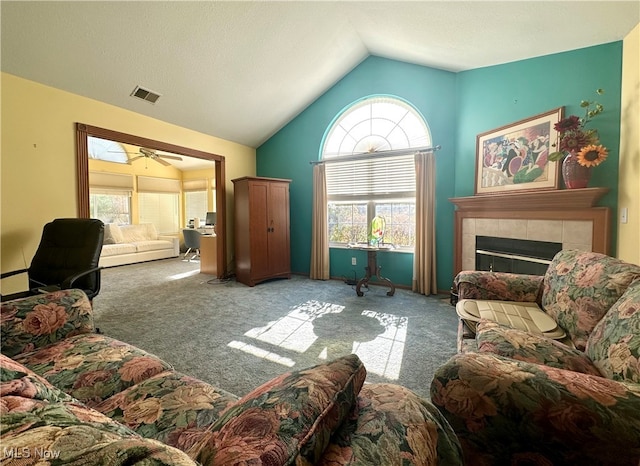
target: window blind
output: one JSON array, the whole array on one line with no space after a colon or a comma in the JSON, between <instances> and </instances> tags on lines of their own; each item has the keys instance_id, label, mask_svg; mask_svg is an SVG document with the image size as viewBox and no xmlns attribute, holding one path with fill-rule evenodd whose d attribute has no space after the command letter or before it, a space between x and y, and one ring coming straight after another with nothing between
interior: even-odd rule
<instances>
[{"instance_id":1,"label":"window blind","mask_svg":"<svg viewBox=\"0 0 640 466\"><path fill-rule=\"evenodd\" d=\"M150 193L180 193L181 184L179 180L175 179L162 178L142 176L137 176L138 186L138 192L143 193L143 192Z\"/></svg>"},{"instance_id":2,"label":"window blind","mask_svg":"<svg viewBox=\"0 0 640 466\"><path fill-rule=\"evenodd\" d=\"M132 196L132 191L108 188L98 188L90 187L90 195L100 195L121 196L125 196L129 198Z\"/></svg>"},{"instance_id":3,"label":"window blind","mask_svg":"<svg viewBox=\"0 0 640 466\"><path fill-rule=\"evenodd\" d=\"M185 194L185 212L187 221L194 218L199 218L204 222L207 210L207 191L187 191Z\"/></svg>"},{"instance_id":4,"label":"window blind","mask_svg":"<svg viewBox=\"0 0 640 466\"><path fill-rule=\"evenodd\" d=\"M159 234L174 234L178 232L178 195L173 193L151 193L147 192L138 194L139 219L139 223L153 223Z\"/></svg>"},{"instance_id":5,"label":"window blind","mask_svg":"<svg viewBox=\"0 0 640 466\"><path fill-rule=\"evenodd\" d=\"M415 169L414 154L389 157L353 160L349 161L326 164L326 174L327 196L331 198L342 198L413 193L415 196Z\"/></svg>"},{"instance_id":6,"label":"window blind","mask_svg":"<svg viewBox=\"0 0 640 466\"><path fill-rule=\"evenodd\" d=\"M89 184L90 188L99 188L113 190L128 191L133 190L133 175L101 172L89 172Z\"/></svg>"},{"instance_id":7,"label":"window blind","mask_svg":"<svg viewBox=\"0 0 640 466\"><path fill-rule=\"evenodd\" d=\"M190 179L188 180L183 180L182 184L182 188L184 192L200 191L207 191L207 179Z\"/></svg>"}]
</instances>

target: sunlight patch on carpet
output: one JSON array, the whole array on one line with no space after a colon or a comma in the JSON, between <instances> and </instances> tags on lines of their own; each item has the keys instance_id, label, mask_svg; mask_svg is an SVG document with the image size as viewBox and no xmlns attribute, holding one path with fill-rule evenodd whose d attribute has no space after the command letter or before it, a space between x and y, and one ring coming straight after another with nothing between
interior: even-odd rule
<instances>
[{"instance_id":1,"label":"sunlight patch on carpet","mask_svg":"<svg viewBox=\"0 0 640 466\"><path fill-rule=\"evenodd\" d=\"M255 346L237 341L231 341L228 345L229 347L240 350L244 352L255 356L259 358L263 359L283 365L287 367L293 367L296 362L290 359L262 349Z\"/></svg>"},{"instance_id":2,"label":"sunlight patch on carpet","mask_svg":"<svg viewBox=\"0 0 640 466\"><path fill-rule=\"evenodd\" d=\"M408 326L408 317L400 317L390 314L366 310L362 314L377 320L383 325L385 329L384 333L376 336L373 340L365 342L354 342L353 347L353 353L357 354L360 358L369 372L374 373L392 380L397 380L399 377L403 358Z\"/></svg>"},{"instance_id":3,"label":"sunlight patch on carpet","mask_svg":"<svg viewBox=\"0 0 640 466\"><path fill-rule=\"evenodd\" d=\"M289 350L301 353L307 352L317 339L314 329L313 321L319 317L328 314L336 314L341 312L345 308L343 306L311 300L294 307L289 313L276 321L270 323L265 326L252 329L246 332L245 336L273 345Z\"/></svg>"},{"instance_id":4,"label":"sunlight patch on carpet","mask_svg":"<svg viewBox=\"0 0 640 466\"><path fill-rule=\"evenodd\" d=\"M292 308L288 314L262 327L257 327L245 332L244 336L263 343L299 353L315 354L318 359L323 360L332 359L351 352L357 354L370 372L392 380L397 380L400 375L407 334L408 318L369 310L365 310L358 314L344 312L345 306L325 302L310 300ZM266 356L292 361L254 345L233 341L229 346L268 360ZM351 335L357 335L357 340L353 339Z\"/></svg>"},{"instance_id":5,"label":"sunlight patch on carpet","mask_svg":"<svg viewBox=\"0 0 640 466\"><path fill-rule=\"evenodd\" d=\"M194 270L182 273L171 275L167 277L167 280L174 281L172 280L177 280L187 278L191 276L196 275L200 273L200 269L194 269Z\"/></svg>"}]
</instances>

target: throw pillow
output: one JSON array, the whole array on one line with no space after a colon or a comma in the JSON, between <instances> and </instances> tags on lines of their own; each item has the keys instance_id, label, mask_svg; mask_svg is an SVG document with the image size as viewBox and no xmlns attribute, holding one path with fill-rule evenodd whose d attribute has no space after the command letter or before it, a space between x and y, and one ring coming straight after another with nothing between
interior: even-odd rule
<instances>
[{"instance_id":1,"label":"throw pillow","mask_svg":"<svg viewBox=\"0 0 640 466\"><path fill-rule=\"evenodd\" d=\"M149 240L157 240L158 238L158 234L155 225L151 223L146 223L148 224L144 224L146 229L146 239Z\"/></svg>"},{"instance_id":2,"label":"throw pillow","mask_svg":"<svg viewBox=\"0 0 640 466\"><path fill-rule=\"evenodd\" d=\"M111 223L105 224L103 244L116 244L124 242L123 236L120 227L116 224Z\"/></svg>"},{"instance_id":3,"label":"throw pillow","mask_svg":"<svg viewBox=\"0 0 640 466\"><path fill-rule=\"evenodd\" d=\"M616 303L595 328L587 343L586 353L594 363L607 378L620 381L640 383L640 280L636 280Z\"/></svg>"},{"instance_id":4,"label":"throw pillow","mask_svg":"<svg viewBox=\"0 0 640 466\"><path fill-rule=\"evenodd\" d=\"M365 380L366 370L357 356L353 354L311 368L284 374L262 385L227 408L216 423L212 425L210 434L190 450L190 456L203 464L228 465L245 464L266 464L271 466L295 464L316 464L329 442L331 436L347 417L355 405L357 396Z\"/></svg>"}]
</instances>

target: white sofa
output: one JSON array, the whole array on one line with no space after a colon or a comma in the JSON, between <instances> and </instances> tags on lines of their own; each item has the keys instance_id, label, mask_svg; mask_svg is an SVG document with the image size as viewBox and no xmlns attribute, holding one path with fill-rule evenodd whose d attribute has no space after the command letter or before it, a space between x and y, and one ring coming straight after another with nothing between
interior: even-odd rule
<instances>
[{"instance_id":1,"label":"white sofa","mask_svg":"<svg viewBox=\"0 0 640 466\"><path fill-rule=\"evenodd\" d=\"M104 240L99 262L99 266L108 267L179 256L179 236L162 236L158 235L154 225L148 223L144 224L128 225L105 224Z\"/></svg>"}]
</instances>

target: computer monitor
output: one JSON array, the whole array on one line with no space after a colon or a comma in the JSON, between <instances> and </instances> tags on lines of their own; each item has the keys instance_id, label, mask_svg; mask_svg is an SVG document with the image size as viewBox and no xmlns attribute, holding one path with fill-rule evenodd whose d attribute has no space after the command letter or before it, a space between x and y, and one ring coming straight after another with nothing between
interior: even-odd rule
<instances>
[{"instance_id":1,"label":"computer monitor","mask_svg":"<svg viewBox=\"0 0 640 466\"><path fill-rule=\"evenodd\" d=\"M216 212L207 212L206 215L205 225L208 226L212 226L216 224L217 215Z\"/></svg>"}]
</instances>

